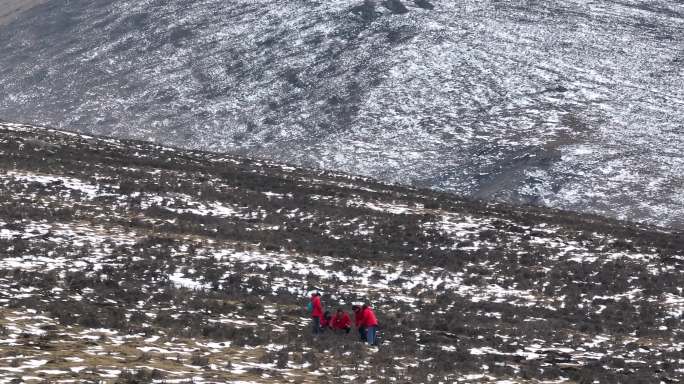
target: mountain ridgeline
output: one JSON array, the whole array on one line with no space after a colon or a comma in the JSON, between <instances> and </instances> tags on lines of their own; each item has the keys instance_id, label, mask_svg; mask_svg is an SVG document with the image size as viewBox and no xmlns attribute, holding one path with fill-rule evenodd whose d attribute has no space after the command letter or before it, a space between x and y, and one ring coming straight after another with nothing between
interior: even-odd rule
<instances>
[{"instance_id":1,"label":"mountain ridgeline","mask_svg":"<svg viewBox=\"0 0 684 384\"><path fill-rule=\"evenodd\" d=\"M684 8L680 1L502 1L384 0L302 1L72 0L40 2L0 24L0 116L7 120L34 122L108 136L149 140L168 145L242 155L369 176L381 180L440 190L485 200L540 205L684 229L684 136L684 56ZM4 1L0 5L16 11L17 1Z\"/></svg>"}]
</instances>

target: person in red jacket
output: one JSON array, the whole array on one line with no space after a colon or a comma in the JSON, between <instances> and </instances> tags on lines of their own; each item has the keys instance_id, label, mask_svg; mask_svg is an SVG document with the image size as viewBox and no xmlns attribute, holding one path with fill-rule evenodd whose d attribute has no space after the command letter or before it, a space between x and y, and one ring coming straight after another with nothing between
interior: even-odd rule
<instances>
[{"instance_id":1,"label":"person in red jacket","mask_svg":"<svg viewBox=\"0 0 684 384\"><path fill-rule=\"evenodd\" d=\"M320 293L316 292L311 295L311 305L312 331L314 335L318 335L321 331L321 318L323 315L323 311L320 297Z\"/></svg>"},{"instance_id":2,"label":"person in red jacket","mask_svg":"<svg viewBox=\"0 0 684 384\"><path fill-rule=\"evenodd\" d=\"M321 333L325 332L325 330L333 328L332 327L332 321L333 321L331 313L329 311L325 311L321 318L320 319L320 329Z\"/></svg>"},{"instance_id":3,"label":"person in red jacket","mask_svg":"<svg viewBox=\"0 0 684 384\"><path fill-rule=\"evenodd\" d=\"M377 345L377 332L378 322L373 310L368 304L364 304L362 308L362 317L363 325L366 329L366 337L369 345Z\"/></svg>"},{"instance_id":4,"label":"person in red jacket","mask_svg":"<svg viewBox=\"0 0 684 384\"><path fill-rule=\"evenodd\" d=\"M337 332L343 331L348 334L351 329L351 320L349 315L340 308L338 308L336 314L332 320L332 329Z\"/></svg>"},{"instance_id":5,"label":"person in red jacket","mask_svg":"<svg viewBox=\"0 0 684 384\"><path fill-rule=\"evenodd\" d=\"M354 316L355 326L358 332L360 340L363 342L367 342L366 334L366 330L363 324L363 313L361 307L353 304L352 309L353 313L354 311Z\"/></svg>"}]
</instances>

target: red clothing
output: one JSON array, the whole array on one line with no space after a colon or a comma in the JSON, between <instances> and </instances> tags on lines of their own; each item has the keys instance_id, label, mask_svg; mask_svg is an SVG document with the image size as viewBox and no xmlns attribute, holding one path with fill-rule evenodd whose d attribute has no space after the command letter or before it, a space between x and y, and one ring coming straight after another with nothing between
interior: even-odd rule
<instances>
[{"instance_id":1,"label":"red clothing","mask_svg":"<svg viewBox=\"0 0 684 384\"><path fill-rule=\"evenodd\" d=\"M330 326L331 326L331 320L324 317L320 317L320 327L322 328L326 328Z\"/></svg>"},{"instance_id":2,"label":"red clothing","mask_svg":"<svg viewBox=\"0 0 684 384\"><path fill-rule=\"evenodd\" d=\"M345 312L343 312L341 316L336 315L332 320L332 328L335 329L345 329L351 327L351 320L349 315Z\"/></svg>"},{"instance_id":3,"label":"red clothing","mask_svg":"<svg viewBox=\"0 0 684 384\"><path fill-rule=\"evenodd\" d=\"M311 317L313 318L315 317L322 318L323 312L322 306L321 303L320 296L316 296L312 295L311 299L312 307Z\"/></svg>"},{"instance_id":4,"label":"red clothing","mask_svg":"<svg viewBox=\"0 0 684 384\"><path fill-rule=\"evenodd\" d=\"M373 311L370 307L368 307L363 310L362 311L362 326L368 328L368 327L377 326L378 322L376 317Z\"/></svg>"},{"instance_id":5,"label":"red clothing","mask_svg":"<svg viewBox=\"0 0 684 384\"><path fill-rule=\"evenodd\" d=\"M357 329L358 328L363 326L363 312L361 308L358 309L354 310L355 325Z\"/></svg>"}]
</instances>

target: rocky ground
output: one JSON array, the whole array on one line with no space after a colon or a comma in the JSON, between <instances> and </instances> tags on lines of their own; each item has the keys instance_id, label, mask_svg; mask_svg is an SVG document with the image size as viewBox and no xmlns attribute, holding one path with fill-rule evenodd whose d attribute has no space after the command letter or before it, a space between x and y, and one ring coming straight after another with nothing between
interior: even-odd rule
<instances>
[{"instance_id":1,"label":"rocky ground","mask_svg":"<svg viewBox=\"0 0 684 384\"><path fill-rule=\"evenodd\" d=\"M436 192L389 185L367 179L206 152L185 151L141 142L99 138L19 124L0 122L0 383L28 382L305 383L323 382L492 383L678 382L684 378L682 318L684 310L684 234L555 210L472 202ZM353 336L327 334L314 340L309 334L305 309L307 293L320 289L327 309L349 308L352 303L370 300L380 319L382 344L376 348L358 343Z\"/></svg>"}]
</instances>

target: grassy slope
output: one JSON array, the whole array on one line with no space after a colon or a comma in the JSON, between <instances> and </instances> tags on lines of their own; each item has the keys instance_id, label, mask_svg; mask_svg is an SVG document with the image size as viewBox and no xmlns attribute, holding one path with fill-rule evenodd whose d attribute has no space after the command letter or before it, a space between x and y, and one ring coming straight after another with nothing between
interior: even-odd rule
<instances>
[{"instance_id":1,"label":"grassy slope","mask_svg":"<svg viewBox=\"0 0 684 384\"><path fill-rule=\"evenodd\" d=\"M0 298L3 328L0 343L0 370L5 372L3 383L15 378L129 381L158 379L203 382L238 380L261 382L345 382L354 377L406 382L467 381L620 380L681 379L682 270L683 234L565 212L470 202L453 196L383 184L364 179L208 153L173 150L146 143L92 138L28 126L0 124L0 240ZM320 288L328 309L368 299L377 309L385 341L378 351L361 346L351 338L332 335L313 341L306 332L305 293Z\"/></svg>"}]
</instances>

